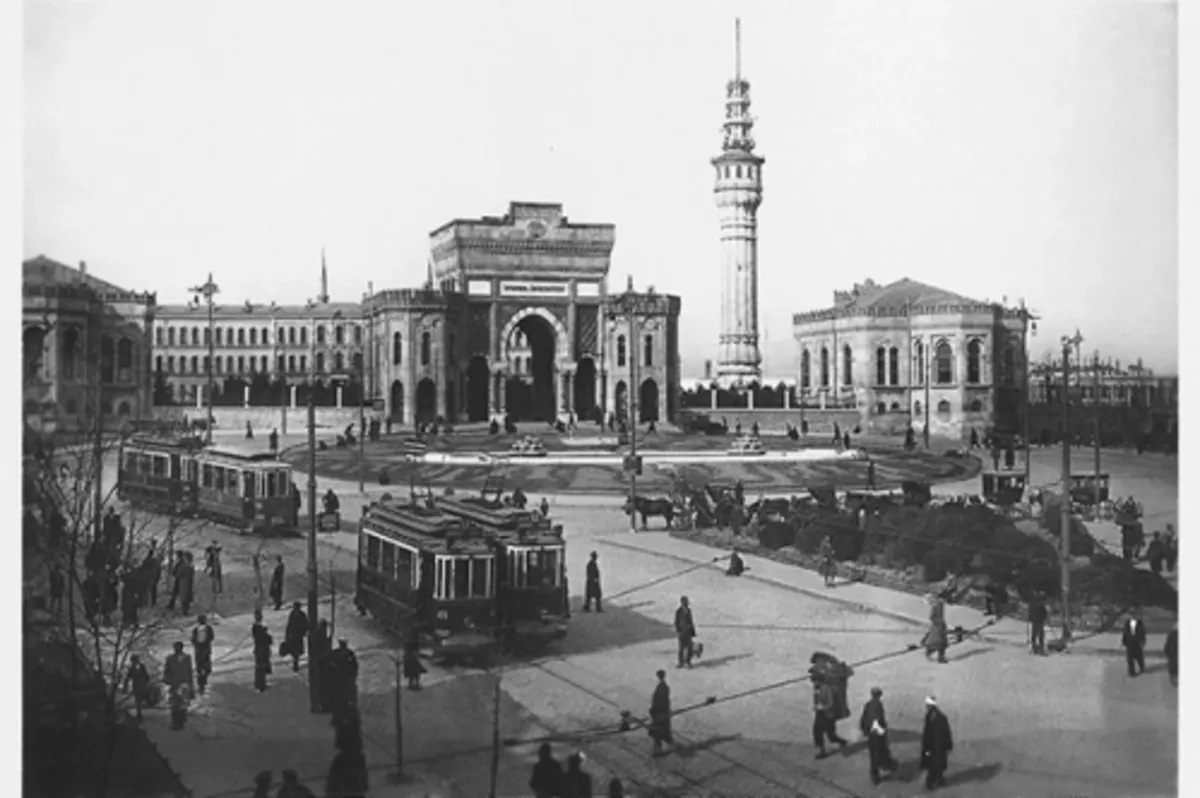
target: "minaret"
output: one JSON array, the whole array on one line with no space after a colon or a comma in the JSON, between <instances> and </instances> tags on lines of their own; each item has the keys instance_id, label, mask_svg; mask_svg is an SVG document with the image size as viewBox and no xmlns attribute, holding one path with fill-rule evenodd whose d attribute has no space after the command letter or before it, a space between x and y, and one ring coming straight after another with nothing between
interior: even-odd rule
<instances>
[{"instance_id":1,"label":"minaret","mask_svg":"<svg viewBox=\"0 0 1200 798\"><path fill-rule=\"evenodd\" d=\"M320 304L328 304L330 299L328 289L328 279L324 247L322 249L321 284L321 289L317 299Z\"/></svg>"},{"instance_id":2,"label":"minaret","mask_svg":"<svg viewBox=\"0 0 1200 798\"><path fill-rule=\"evenodd\" d=\"M765 159L754 153L755 142L751 136L753 120L750 114L750 84L741 75L740 18L735 26L735 78L728 82L722 153L711 161L716 170L715 200L720 212L721 257L722 268L721 322L716 373L716 381L723 387L745 385L761 378L761 358L759 350L757 308L757 210L762 198L761 167Z\"/></svg>"}]
</instances>

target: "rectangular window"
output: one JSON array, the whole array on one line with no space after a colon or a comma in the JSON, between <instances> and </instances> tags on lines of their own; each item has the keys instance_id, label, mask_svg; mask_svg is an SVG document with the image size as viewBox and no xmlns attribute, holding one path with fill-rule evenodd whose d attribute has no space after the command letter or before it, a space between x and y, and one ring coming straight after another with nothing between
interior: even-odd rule
<instances>
[{"instance_id":1,"label":"rectangular window","mask_svg":"<svg viewBox=\"0 0 1200 798\"><path fill-rule=\"evenodd\" d=\"M203 488L211 489L213 485L213 470L211 466L207 464L203 464L201 471L201 483Z\"/></svg>"},{"instance_id":2,"label":"rectangular window","mask_svg":"<svg viewBox=\"0 0 1200 798\"><path fill-rule=\"evenodd\" d=\"M397 545L395 552L396 561L395 566L395 577L398 590L405 591L411 590L415 587L412 574L413 570L414 556L413 552L406 548Z\"/></svg>"},{"instance_id":3,"label":"rectangular window","mask_svg":"<svg viewBox=\"0 0 1200 798\"><path fill-rule=\"evenodd\" d=\"M277 476L276 471L270 471L266 473L265 495L268 497L274 497L279 495Z\"/></svg>"},{"instance_id":4,"label":"rectangular window","mask_svg":"<svg viewBox=\"0 0 1200 798\"><path fill-rule=\"evenodd\" d=\"M167 471L167 461L165 457L161 456L157 456L152 459L153 474L156 476L165 476Z\"/></svg>"},{"instance_id":5,"label":"rectangular window","mask_svg":"<svg viewBox=\"0 0 1200 798\"><path fill-rule=\"evenodd\" d=\"M457 599L464 599L470 597L470 560L466 558L459 558L452 561L454 572L454 580L453 578L454 592L452 598Z\"/></svg>"},{"instance_id":6,"label":"rectangular window","mask_svg":"<svg viewBox=\"0 0 1200 798\"><path fill-rule=\"evenodd\" d=\"M237 359L237 370L240 374L245 372L245 360L244 356L239 356Z\"/></svg>"},{"instance_id":7,"label":"rectangular window","mask_svg":"<svg viewBox=\"0 0 1200 798\"><path fill-rule=\"evenodd\" d=\"M381 571L383 575L390 579L394 577L395 573L395 559L396 546L386 541L381 543L382 547L381 567Z\"/></svg>"},{"instance_id":8,"label":"rectangular window","mask_svg":"<svg viewBox=\"0 0 1200 798\"><path fill-rule=\"evenodd\" d=\"M490 558L479 558L471 560L472 577L471 596L475 598L484 598L488 597L489 577L489 573L493 560Z\"/></svg>"},{"instance_id":9,"label":"rectangular window","mask_svg":"<svg viewBox=\"0 0 1200 798\"><path fill-rule=\"evenodd\" d=\"M137 454L132 452L126 454L125 461L124 470L130 473L135 473L137 468Z\"/></svg>"},{"instance_id":10,"label":"rectangular window","mask_svg":"<svg viewBox=\"0 0 1200 798\"><path fill-rule=\"evenodd\" d=\"M378 570L379 566L381 546L381 540L373 535L367 535L366 560L365 564L369 569Z\"/></svg>"},{"instance_id":11,"label":"rectangular window","mask_svg":"<svg viewBox=\"0 0 1200 798\"><path fill-rule=\"evenodd\" d=\"M206 469L211 468L212 478L212 487L217 491L223 492L225 489L225 472L223 468L214 466L213 467L205 466Z\"/></svg>"},{"instance_id":12,"label":"rectangular window","mask_svg":"<svg viewBox=\"0 0 1200 798\"><path fill-rule=\"evenodd\" d=\"M299 371L302 373L307 372L307 360L306 356L301 355L299 359Z\"/></svg>"}]
</instances>

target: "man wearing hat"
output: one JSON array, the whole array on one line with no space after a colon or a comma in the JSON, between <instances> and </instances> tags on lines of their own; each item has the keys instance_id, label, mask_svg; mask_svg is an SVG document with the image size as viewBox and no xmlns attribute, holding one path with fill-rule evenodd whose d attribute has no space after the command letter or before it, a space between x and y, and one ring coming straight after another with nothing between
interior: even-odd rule
<instances>
[{"instance_id":1,"label":"man wearing hat","mask_svg":"<svg viewBox=\"0 0 1200 798\"><path fill-rule=\"evenodd\" d=\"M167 684L170 692L172 730L179 730L183 728L186 717L186 705L187 697L193 689L193 670L191 657L184 652L184 642L175 642L174 652L165 662L163 672L163 681Z\"/></svg>"},{"instance_id":2,"label":"man wearing hat","mask_svg":"<svg viewBox=\"0 0 1200 798\"><path fill-rule=\"evenodd\" d=\"M600 574L598 563L598 555L597 551L592 551L586 569L585 602L583 608L583 612L590 612L590 605L594 598L597 612L602 612Z\"/></svg>"},{"instance_id":3,"label":"man wearing hat","mask_svg":"<svg viewBox=\"0 0 1200 798\"><path fill-rule=\"evenodd\" d=\"M836 727L836 718L835 695L832 687L825 678L815 673L810 668L810 672L813 676L813 703L814 713L813 734L814 744L818 749L817 758L822 759L828 756L825 746L825 739L828 738L829 742L838 744L840 748L845 748L848 742L837 734Z\"/></svg>"},{"instance_id":4,"label":"man wearing hat","mask_svg":"<svg viewBox=\"0 0 1200 798\"><path fill-rule=\"evenodd\" d=\"M567 768L562 780L562 795L566 798L589 798L593 795L591 775L581 769L584 758L583 753L577 751L567 757Z\"/></svg>"},{"instance_id":5,"label":"man wearing hat","mask_svg":"<svg viewBox=\"0 0 1200 798\"><path fill-rule=\"evenodd\" d=\"M329 654L329 683L332 687L333 699L331 708L335 722L350 713L357 703L357 684L358 666L357 659L353 651L349 649L347 639L342 637L339 641L339 648Z\"/></svg>"},{"instance_id":6,"label":"man wearing hat","mask_svg":"<svg viewBox=\"0 0 1200 798\"><path fill-rule=\"evenodd\" d=\"M695 651L693 644L696 634L694 620L687 595L680 598L680 604L675 613L674 626L678 640L678 668L691 667Z\"/></svg>"},{"instance_id":7,"label":"man wearing hat","mask_svg":"<svg viewBox=\"0 0 1200 798\"><path fill-rule=\"evenodd\" d=\"M925 699L926 713L922 737L922 749L920 769L926 772L926 788L931 790L939 786L945 786L944 773L948 766L948 755L953 749L952 735L948 720L938 707L935 699L931 696Z\"/></svg>"},{"instance_id":8,"label":"man wearing hat","mask_svg":"<svg viewBox=\"0 0 1200 798\"><path fill-rule=\"evenodd\" d=\"M298 673L300 657L305 654L305 638L309 631L309 619L304 611L302 602L296 600L290 613L286 624L282 654L291 656L294 671Z\"/></svg>"},{"instance_id":9,"label":"man wearing hat","mask_svg":"<svg viewBox=\"0 0 1200 798\"><path fill-rule=\"evenodd\" d=\"M886 715L882 703L882 689L874 686L871 690L871 698L864 706L860 721L860 730L867 741L870 760L870 775L873 784L877 785L881 782L880 769L895 772L898 768L898 764L891 755L888 743Z\"/></svg>"},{"instance_id":10,"label":"man wearing hat","mask_svg":"<svg viewBox=\"0 0 1200 798\"><path fill-rule=\"evenodd\" d=\"M271 771L261 771L254 778L255 786L252 798L270 798L270 789L273 777Z\"/></svg>"},{"instance_id":11,"label":"man wearing hat","mask_svg":"<svg viewBox=\"0 0 1200 798\"><path fill-rule=\"evenodd\" d=\"M212 667L212 647L215 635L211 626L207 622L206 614L200 614L197 619L197 624L193 629L191 635L194 652L197 682L200 695L204 695Z\"/></svg>"}]
</instances>

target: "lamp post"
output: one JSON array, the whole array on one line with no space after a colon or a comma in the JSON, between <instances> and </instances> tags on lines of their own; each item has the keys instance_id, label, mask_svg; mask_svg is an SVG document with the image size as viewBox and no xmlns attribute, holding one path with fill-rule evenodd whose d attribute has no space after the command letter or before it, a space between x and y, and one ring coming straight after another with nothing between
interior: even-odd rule
<instances>
[{"instance_id":1,"label":"lamp post","mask_svg":"<svg viewBox=\"0 0 1200 798\"><path fill-rule=\"evenodd\" d=\"M630 484L630 500L631 506L636 497L636 478L639 465L636 446L637 416L637 393L638 387L636 382L638 349L637 320L639 315L650 315L657 308L657 297L652 288L645 294L634 293L632 277L628 280L626 291L610 303L613 317L618 319L624 317L628 320L630 341L627 350L630 386L627 392L629 413L630 453L626 468L629 474ZM630 511L631 530L636 531L636 512Z\"/></svg>"},{"instance_id":2,"label":"lamp post","mask_svg":"<svg viewBox=\"0 0 1200 798\"><path fill-rule=\"evenodd\" d=\"M1030 485L1031 475L1030 406L1030 388L1029 345L1028 340L1030 335L1037 336L1037 321L1039 317L1029 310L1022 298L1020 308L1023 322L1022 339L1023 397L1022 401L1023 415L1023 431L1025 454L1025 483L1028 489Z\"/></svg>"},{"instance_id":3,"label":"lamp post","mask_svg":"<svg viewBox=\"0 0 1200 798\"><path fill-rule=\"evenodd\" d=\"M1063 376L1063 390L1061 409L1062 431L1062 495L1060 523L1061 527L1061 582L1063 609L1063 640L1068 642L1071 638L1069 611L1071 503L1071 472L1069 418L1070 360L1072 346L1079 347L1083 340L1078 330L1073 337L1062 336Z\"/></svg>"},{"instance_id":4,"label":"lamp post","mask_svg":"<svg viewBox=\"0 0 1200 798\"><path fill-rule=\"evenodd\" d=\"M318 608L317 529L316 503L317 499L315 418L316 338L315 333L312 337L307 405L308 443L309 452L308 487L309 505L309 528L307 557L308 594L307 598L309 622L308 649L310 653L308 664L310 711L317 714L321 709L321 700L317 675L313 656Z\"/></svg>"},{"instance_id":5,"label":"lamp post","mask_svg":"<svg viewBox=\"0 0 1200 798\"><path fill-rule=\"evenodd\" d=\"M207 376L206 427L206 443L212 444L213 413L212 409L213 395L213 371L215 354L214 323L214 307L213 298L219 291L219 287L214 283L211 271L206 283L187 289L195 295L196 301L202 296L206 299L208 322L208 355L206 367Z\"/></svg>"}]
</instances>

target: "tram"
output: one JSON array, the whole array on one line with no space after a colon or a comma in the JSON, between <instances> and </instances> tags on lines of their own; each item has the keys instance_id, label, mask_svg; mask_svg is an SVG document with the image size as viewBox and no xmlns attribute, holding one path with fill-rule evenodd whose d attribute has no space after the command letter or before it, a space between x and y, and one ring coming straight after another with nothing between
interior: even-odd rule
<instances>
[{"instance_id":1,"label":"tram","mask_svg":"<svg viewBox=\"0 0 1200 798\"><path fill-rule=\"evenodd\" d=\"M485 494L478 497L439 496L434 501L440 510L478 528L487 538L497 556L497 612L505 643L525 642L542 643L567 636L568 599L566 577L565 548L561 525L552 526L548 519L535 518L533 512L503 504Z\"/></svg>"},{"instance_id":2,"label":"tram","mask_svg":"<svg viewBox=\"0 0 1200 798\"><path fill-rule=\"evenodd\" d=\"M296 529L298 508L297 496L290 466L269 453L244 453L205 446L199 438L186 435L136 435L121 444L118 454L118 497L133 505L181 516L201 516L245 532Z\"/></svg>"},{"instance_id":3,"label":"tram","mask_svg":"<svg viewBox=\"0 0 1200 798\"><path fill-rule=\"evenodd\" d=\"M398 633L415 630L432 645L434 656L475 655L496 644L496 555L489 541L429 501L415 497L411 500L391 500L375 503L365 513L360 524L355 603L361 612L367 612Z\"/></svg>"}]
</instances>

